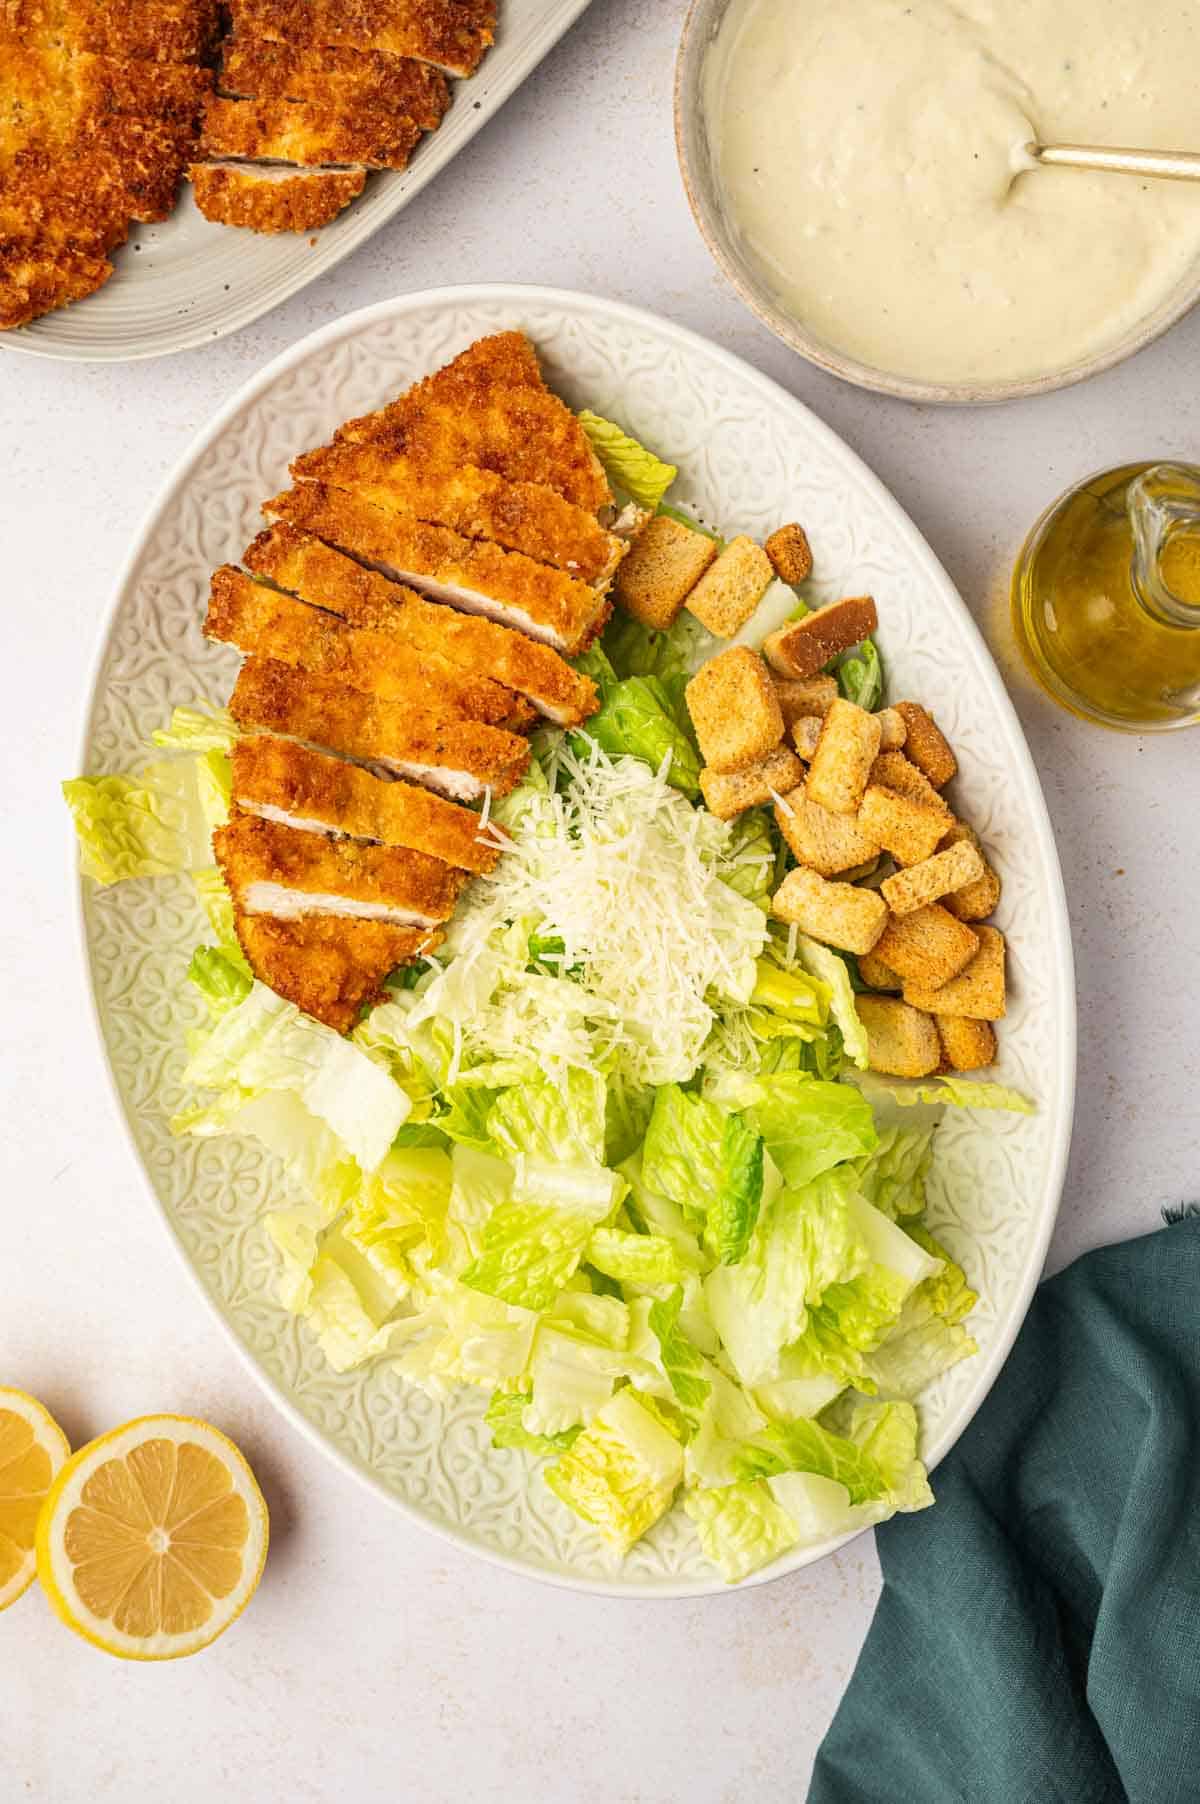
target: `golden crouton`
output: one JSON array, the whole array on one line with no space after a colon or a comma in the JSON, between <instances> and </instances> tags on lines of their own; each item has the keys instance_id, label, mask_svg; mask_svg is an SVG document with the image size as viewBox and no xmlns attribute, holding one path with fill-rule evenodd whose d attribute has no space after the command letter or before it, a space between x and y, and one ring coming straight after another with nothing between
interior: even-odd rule
<instances>
[{"instance_id":1,"label":"golden crouton","mask_svg":"<svg viewBox=\"0 0 1200 1804\"><path fill-rule=\"evenodd\" d=\"M859 970L862 980L872 991L899 992L904 985L900 976L873 952L858 959Z\"/></svg>"},{"instance_id":2,"label":"golden crouton","mask_svg":"<svg viewBox=\"0 0 1200 1804\"><path fill-rule=\"evenodd\" d=\"M907 731L904 719L897 709L890 707L877 712L876 717L880 724L881 732L880 753L898 750L905 745Z\"/></svg>"},{"instance_id":3,"label":"golden crouton","mask_svg":"<svg viewBox=\"0 0 1200 1804\"><path fill-rule=\"evenodd\" d=\"M706 767L700 772L700 784L707 809L721 819L731 819L751 807L765 804L776 796L783 796L800 782L804 772L799 760L785 745L780 745L759 762L733 774L722 774Z\"/></svg>"},{"instance_id":4,"label":"golden crouton","mask_svg":"<svg viewBox=\"0 0 1200 1804\"><path fill-rule=\"evenodd\" d=\"M909 758L922 772L936 789L942 789L957 772L957 761L951 748L930 714L924 707L912 702L900 702L895 705L895 711L903 717L907 731L906 751Z\"/></svg>"},{"instance_id":5,"label":"golden crouton","mask_svg":"<svg viewBox=\"0 0 1200 1804\"><path fill-rule=\"evenodd\" d=\"M834 677L821 675L807 680L794 680L777 677L773 678L783 714L786 729L791 729L795 722L802 718L823 717L840 694Z\"/></svg>"},{"instance_id":6,"label":"golden crouton","mask_svg":"<svg viewBox=\"0 0 1200 1804\"><path fill-rule=\"evenodd\" d=\"M905 980L905 1000L912 1002L911 987L918 984L923 991L934 992L960 972L976 957L978 942L976 934L935 902L901 918L891 917L877 945L878 956Z\"/></svg>"},{"instance_id":7,"label":"golden crouton","mask_svg":"<svg viewBox=\"0 0 1200 1804\"><path fill-rule=\"evenodd\" d=\"M979 942L979 950L958 976L939 987L932 987L915 978L906 977L904 996L912 1005L936 1014L973 1020L992 1021L1002 1019L1006 1013L1005 942L1002 932L981 924L973 930Z\"/></svg>"},{"instance_id":8,"label":"golden crouton","mask_svg":"<svg viewBox=\"0 0 1200 1804\"><path fill-rule=\"evenodd\" d=\"M746 647L731 647L707 661L687 686L686 699L704 761L715 773L726 774L743 770L765 758L783 739L783 721L779 703L768 671L760 655Z\"/></svg>"},{"instance_id":9,"label":"golden crouton","mask_svg":"<svg viewBox=\"0 0 1200 1804\"><path fill-rule=\"evenodd\" d=\"M821 734L811 762L807 783L810 798L836 814L854 814L861 804L871 770L879 751L880 727L877 718L853 703L840 698L831 705L825 717Z\"/></svg>"},{"instance_id":10,"label":"golden crouton","mask_svg":"<svg viewBox=\"0 0 1200 1804\"><path fill-rule=\"evenodd\" d=\"M811 575L813 564L812 552L806 532L798 523L789 523L780 527L765 540L764 549L778 578L788 586L797 586Z\"/></svg>"},{"instance_id":11,"label":"golden crouton","mask_svg":"<svg viewBox=\"0 0 1200 1804\"><path fill-rule=\"evenodd\" d=\"M937 1029L932 1018L902 1001L889 997L859 995L856 1006L868 1038L868 1060L870 1069L883 1074L911 1078L925 1077L939 1068L942 1055Z\"/></svg>"},{"instance_id":12,"label":"golden crouton","mask_svg":"<svg viewBox=\"0 0 1200 1804\"><path fill-rule=\"evenodd\" d=\"M942 811L946 819L948 829L953 817L945 801L904 753L898 750L882 751L872 769L870 781L933 809Z\"/></svg>"},{"instance_id":13,"label":"golden crouton","mask_svg":"<svg viewBox=\"0 0 1200 1804\"><path fill-rule=\"evenodd\" d=\"M760 546L745 535L732 540L709 567L686 598L686 607L711 632L720 638L729 638L736 634L754 612L774 577L770 560Z\"/></svg>"},{"instance_id":14,"label":"golden crouton","mask_svg":"<svg viewBox=\"0 0 1200 1804\"><path fill-rule=\"evenodd\" d=\"M869 597L843 599L813 612L798 621L789 623L766 637L763 649L769 663L780 676L799 679L815 676L837 655L859 643L877 629L878 617L874 600Z\"/></svg>"},{"instance_id":15,"label":"golden crouton","mask_svg":"<svg viewBox=\"0 0 1200 1804\"><path fill-rule=\"evenodd\" d=\"M971 845L980 856L983 867L982 876L968 883L945 899L945 906L961 920L973 922L985 919L993 913L999 901L1001 893L1001 881L984 855L978 837L966 823L956 820L941 842L943 850L961 842Z\"/></svg>"},{"instance_id":16,"label":"golden crouton","mask_svg":"<svg viewBox=\"0 0 1200 1804\"><path fill-rule=\"evenodd\" d=\"M807 763L811 761L820 740L823 723L820 717L812 716L803 716L792 723L791 734L798 756Z\"/></svg>"},{"instance_id":17,"label":"golden crouton","mask_svg":"<svg viewBox=\"0 0 1200 1804\"><path fill-rule=\"evenodd\" d=\"M919 863L931 857L946 829L944 813L887 788L872 783L867 789L857 816L860 830L894 856L898 864L907 866Z\"/></svg>"},{"instance_id":18,"label":"golden crouton","mask_svg":"<svg viewBox=\"0 0 1200 1804\"><path fill-rule=\"evenodd\" d=\"M938 1014L935 1020L945 1062L955 1071L971 1071L986 1068L994 1062L997 1054L997 1042L994 1030L989 1022Z\"/></svg>"},{"instance_id":19,"label":"golden crouton","mask_svg":"<svg viewBox=\"0 0 1200 1804\"><path fill-rule=\"evenodd\" d=\"M801 867L789 873L772 899L772 913L776 918L798 926L811 937L840 949L860 955L871 951L887 923L887 908L881 897L872 890L856 888L846 883L827 881L814 871Z\"/></svg>"},{"instance_id":20,"label":"golden crouton","mask_svg":"<svg viewBox=\"0 0 1200 1804\"><path fill-rule=\"evenodd\" d=\"M674 623L688 594L718 555L718 545L711 539L664 514L649 519L618 568L615 585L616 598L629 614L651 628L664 631Z\"/></svg>"},{"instance_id":21,"label":"golden crouton","mask_svg":"<svg viewBox=\"0 0 1200 1804\"><path fill-rule=\"evenodd\" d=\"M903 916L942 898L979 878L984 870L983 859L968 842L962 842L898 872L881 883L881 892L894 915Z\"/></svg>"},{"instance_id":22,"label":"golden crouton","mask_svg":"<svg viewBox=\"0 0 1200 1804\"><path fill-rule=\"evenodd\" d=\"M802 786L784 795L775 809L775 819L783 837L799 863L829 878L861 867L878 857L879 849L859 831L854 817L835 814L814 802Z\"/></svg>"}]
</instances>

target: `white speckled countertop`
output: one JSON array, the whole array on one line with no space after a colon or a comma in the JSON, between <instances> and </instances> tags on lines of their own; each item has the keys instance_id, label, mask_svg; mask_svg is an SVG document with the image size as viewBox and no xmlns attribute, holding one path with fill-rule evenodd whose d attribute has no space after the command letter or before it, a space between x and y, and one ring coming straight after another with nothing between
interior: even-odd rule
<instances>
[{"instance_id":1,"label":"white speckled countertop","mask_svg":"<svg viewBox=\"0 0 1200 1804\"><path fill-rule=\"evenodd\" d=\"M1004 606L1005 575L1026 528L1054 493L1097 468L1164 454L1200 459L1200 315L1136 360L1083 389L989 413L919 410L847 389L792 358L745 311L711 266L684 203L673 154L670 81L684 0L597 0L507 109L407 212L334 274L237 337L165 362L93 369L0 356L0 414L8 591L1 615L7 855L0 884L0 987L5 1009L0 1176L9 1239L0 1266L0 1378L42 1394L76 1442L139 1412L170 1407L210 1417L236 1436L257 1468L273 1512L274 1548L260 1596L237 1630L199 1659L161 1667L118 1666L57 1627L36 1590L0 1620L0 1720L6 1804L118 1804L158 1795L173 1804L378 1803L411 1797L502 1804L736 1804L766 1795L797 1799L870 1619L878 1572L869 1536L813 1570L740 1595L657 1606L572 1596L477 1563L418 1531L344 1477L275 1415L239 1364L169 1248L108 1104L73 949L67 825L56 784L73 771L85 677L101 613L131 535L167 471L220 401L278 351L339 314L407 289L481 279L529 280L601 292L660 311L720 341L781 381L841 433L893 489L949 568L1009 677L1047 791L1072 907L1080 997L1080 1108L1052 1267L1091 1245L1153 1228L1161 1202L1200 1194L1197 852L1197 732L1147 741L1104 734L1053 709L1015 671Z\"/></svg>"}]
</instances>

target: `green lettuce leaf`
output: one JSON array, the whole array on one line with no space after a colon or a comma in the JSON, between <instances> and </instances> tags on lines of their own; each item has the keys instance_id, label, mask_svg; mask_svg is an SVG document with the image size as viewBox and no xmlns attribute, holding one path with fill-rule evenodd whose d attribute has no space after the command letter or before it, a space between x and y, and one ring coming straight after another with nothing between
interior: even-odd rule
<instances>
[{"instance_id":1,"label":"green lettuce leaf","mask_svg":"<svg viewBox=\"0 0 1200 1804\"><path fill-rule=\"evenodd\" d=\"M337 1372L346 1372L370 1360L377 1351L377 1333L400 1300L404 1288L376 1270L336 1229L325 1236L310 1274L311 1287L303 1313L329 1365Z\"/></svg>"},{"instance_id":2,"label":"green lettuce leaf","mask_svg":"<svg viewBox=\"0 0 1200 1804\"><path fill-rule=\"evenodd\" d=\"M765 809L755 808L746 811L733 822L728 855L733 864L723 872L723 880L739 894L769 912L770 898L776 886L776 848L770 821ZM760 977L766 960L759 960ZM761 1002L756 992L754 1002Z\"/></svg>"},{"instance_id":3,"label":"green lettuce leaf","mask_svg":"<svg viewBox=\"0 0 1200 1804\"><path fill-rule=\"evenodd\" d=\"M199 753L214 752L229 755L238 737L237 725L229 711L209 704L175 707L168 727L157 729L151 735L151 742L158 748Z\"/></svg>"},{"instance_id":4,"label":"green lettuce leaf","mask_svg":"<svg viewBox=\"0 0 1200 1804\"><path fill-rule=\"evenodd\" d=\"M670 694L657 677L630 677L615 683L604 697L600 708L576 737L594 740L611 757L632 756L658 771L669 758L665 780L692 801L699 797L700 758L690 738L675 717Z\"/></svg>"},{"instance_id":5,"label":"green lettuce leaf","mask_svg":"<svg viewBox=\"0 0 1200 1804\"><path fill-rule=\"evenodd\" d=\"M703 1553L729 1583L736 1583L768 1564L797 1544L797 1527L764 1482L742 1482L717 1488L690 1491L684 1498L684 1509L696 1526Z\"/></svg>"},{"instance_id":6,"label":"green lettuce leaf","mask_svg":"<svg viewBox=\"0 0 1200 1804\"><path fill-rule=\"evenodd\" d=\"M79 838L81 872L102 885L138 878L188 872L212 865L210 814L211 790L201 788L199 760L188 758L149 764L136 776L108 776L65 781L61 787Z\"/></svg>"},{"instance_id":7,"label":"green lettuce leaf","mask_svg":"<svg viewBox=\"0 0 1200 1804\"><path fill-rule=\"evenodd\" d=\"M876 1149L857 1164L859 1187L865 1199L893 1221L921 1214L925 1207L925 1181L931 1164L935 1126L908 1127L881 1127Z\"/></svg>"},{"instance_id":8,"label":"green lettuce leaf","mask_svg":"<svg viewBox=\"0 0 1200 1804\"><path fill-rule=\"evenodd\" d=\"M868 1065L868 1038L857 1010L851 972L846 960L835 951L802 934L798 934L796 941L797 955L805 970L828 988L830 1013L841 1034L846 1056L860 1069L866 1070Z\"/></svg>"},{"instance_id":9,"label":"green lettuce leaf","mask_svg":"<svg viewBox=\"0 0 1200 1804\"><path fill-rule=\"evenodd\" d=\"M679 1283L682 1274L678 1257L670 1241L662 1237L646 1234L625 1232L617 1228L601 1227L593 1231L587 1246L587 1261L597 1271L623 1283L652 1286Z\"/></svg>"},{"instance_id":10,"label":"green lettuce leaf","mask_svg":"<svg viewBox=\"0 0 1200 1804\"><path fill-rule=\"evenodd\" d=\"M202 945L194 950L186 976L201 994L213 1022L217 1021L247 998L254 983L243 961L234 959L223 950Z\"/></svg>"},{"instance_id":11,"label":"green lettuce leaf","mask_svg":"<svg viewBox=\"0 0 1200 1804\"><path fill-rule=\"evenodd\" d=\"M497 1150L508 1156L525 1155L545 1163L567 1165L602 1164L605 1156L607 1095L605 1081L598 1073L572 1068L561 1085L547 1077L506 1090L495 1102L487 1117L488 1133Z\"/></svg>"},{"instance_id":12,"label":"green lettuce leaf","mask_svg":"<svg viewBox=\"0 0 1200 1804\"><path fill-rule=\"evenodd\" d=\"M941 1270L917 1285L906 1301L892 1331L865 1361L865 1372L881 1397L913 1399L950 1366L978 1351L977 1343L962 1324L978 1300L963 1271L944 1248L918 1223L906 1223L904 1231L932 1256L943 1261Z\"/></svg>"},{"instance_id":13,"label":"green lettuce leaf","mask_svg":"<svg viewBox=\"0 0 1200 1804\"><path fill-rule=\"evenodd\" d=\"M648 1324L658 1343L661 1364L675 1398L687 1420L695 1426L698 1422L700 1413L711 1394L712 1385L707 1376L707 1362L681 1329L680 1319L684 1298L683 1286L676 1286L668 1298L653 1301L648 1312Z\"/></svg>"},{"instance_id":14,"label":"green lettuce leaf","mask_svg":"<svg viewBox=\"0 0 1200 1804\"><path fill-rule=\"evenodd\" d=\"M573 1427L553 1435L531 1433L523 1425L522 1416L529 1399L528 1393L520 1391L496 1391L493 1396L484 1418L491 1432L492 1445L498 1448L514 1448L541 1456L553 1457L569 1448L581 1432L580 1427Z\"/></svg>"},{"instance_id":15,"label":"green lettuce leaf","mask_svg":"<svg viewBox=\"0 0 1200 1804\"><path fill-rule=\"evenodd\" d=\"M884 670L878 649L873 639L869 638L861 642L856 652L843 656L836 664L834 671L842 697L873 713L880 705L884 690Z\"/></svg>"},{"instance_id":16,"label":"green lettuce leaf","mask_svg":"<svg viewBox=\"0 0 1200 1804\"><path fill-rule=\"evenodd\" d=\"M871 1072L855 1082L865 1097L877 1103L882 1100L904 1107L946 1105L973 1108L1003 1110L1025 1114L1036 1113L1036 1105L1018 1090L996 1083L951 1076L920 1080L889 1078Z\"/></svg>"},{"instance_id":17,"label":"green lettuce leaf","mask_svg":"<svg viewBox=\"0 0 1200 1804\"><path fill-rule=\"evenodd\" d=\"M607 1541L624 1553L668 1510L684 1473L681 1444L653 1411L628 1388L618 1391L574 1443L544 1475L548 1486L576 1515L598 1529Z\"/></svg>"},{"instance_id":18,"label":"green lettuce leaf","mask_svg":"<svg viewBox=\"0 0 1200 1804\"><path fill-rule=\"evenodd\" d=\"M714 1259L732 1266L745 1255L763 1196L763 1139L735 1114L728 1114L715 1104L670 1084L656 1091L654 1107L643 1148L642 1167L645 1183L692 1216L704 1215L704 1245Z\"/></svg>"},{"instance_id":19,"label":"green lettuce leaf","mask_svg":"<svg viewBox=\"0 0 1200 1804\"><path fill-rule=\"evenodd\" d=\"M878 1141L870 1105L859 1091L848 1084L814 1079L801 1071L781 1071L755 1077L739 1072L721 1073L706 1086L706 1094L721 1106L738 1110L761 1137L788 1186L797 1190L833 1166L871 1154Z\"/></svg>"},{"instance_id":20,"label":"green lettuce leaf","mask_svg":"<svg viewBox=\"0 0 1200 1804\"><path fill-rule=\"evenodd\" d=\"M601 645L610 669L616 679L642 676L659 678L673 699L676 722L686 730L690 730L690 718L681 692L688 680L722 644L691 613L683 612L669 629L652 629L618 607L614 612L602 636Z\"/></svg>"},{"instance_id":21,"label":"green lettuce leaf","mask_svg":"<svg viewBox=\"0 0 1200 1804\"><path fill-rule=\"evenodd\" d=\"M585 408L577 416L612 485L642 507L657 509L678 474L677 468L663 461L624 432L620 427Z\"/></svg>"}]
</instances>

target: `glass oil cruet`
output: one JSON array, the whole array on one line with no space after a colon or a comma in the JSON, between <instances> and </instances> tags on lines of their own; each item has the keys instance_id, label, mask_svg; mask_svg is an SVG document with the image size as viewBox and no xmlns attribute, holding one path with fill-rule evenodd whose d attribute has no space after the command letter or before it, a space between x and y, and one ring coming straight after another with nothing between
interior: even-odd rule
<instances>
[{"instance_id":1,"label":"glass oil cruet","mask_svg":"<svg viewBox=\"0 0 1200 1804\"><path fill-rule=\"evenodd\" d=\"M1200 467L1166 463L1128 465L1096 476L1067 493L1047 510L1029 536L1013 574L1013 624L1023 653L1038 681L1054 699L1088 720L1137 734L1200 723Z\"/></svg>"}]
</instances>

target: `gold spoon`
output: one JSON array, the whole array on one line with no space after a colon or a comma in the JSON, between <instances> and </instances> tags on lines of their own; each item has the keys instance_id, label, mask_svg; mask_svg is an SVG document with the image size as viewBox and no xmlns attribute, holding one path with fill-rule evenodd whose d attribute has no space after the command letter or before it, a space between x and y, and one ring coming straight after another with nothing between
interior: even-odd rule
<instances>
[{"instance_id":1,"label":"gold spoon","mask_svg":"<svg viewBox=\"0 0 1200 1804\"><path fill-rule=\"evenodd\" d=\"M1032 142L1023 147L1027 160L1022 166L1027 169L1043 166L1067 167L1179 180L1200 181L1200 153L1160 151L1075 145L1042 145Z\"/></svg>"}]
</instances>

